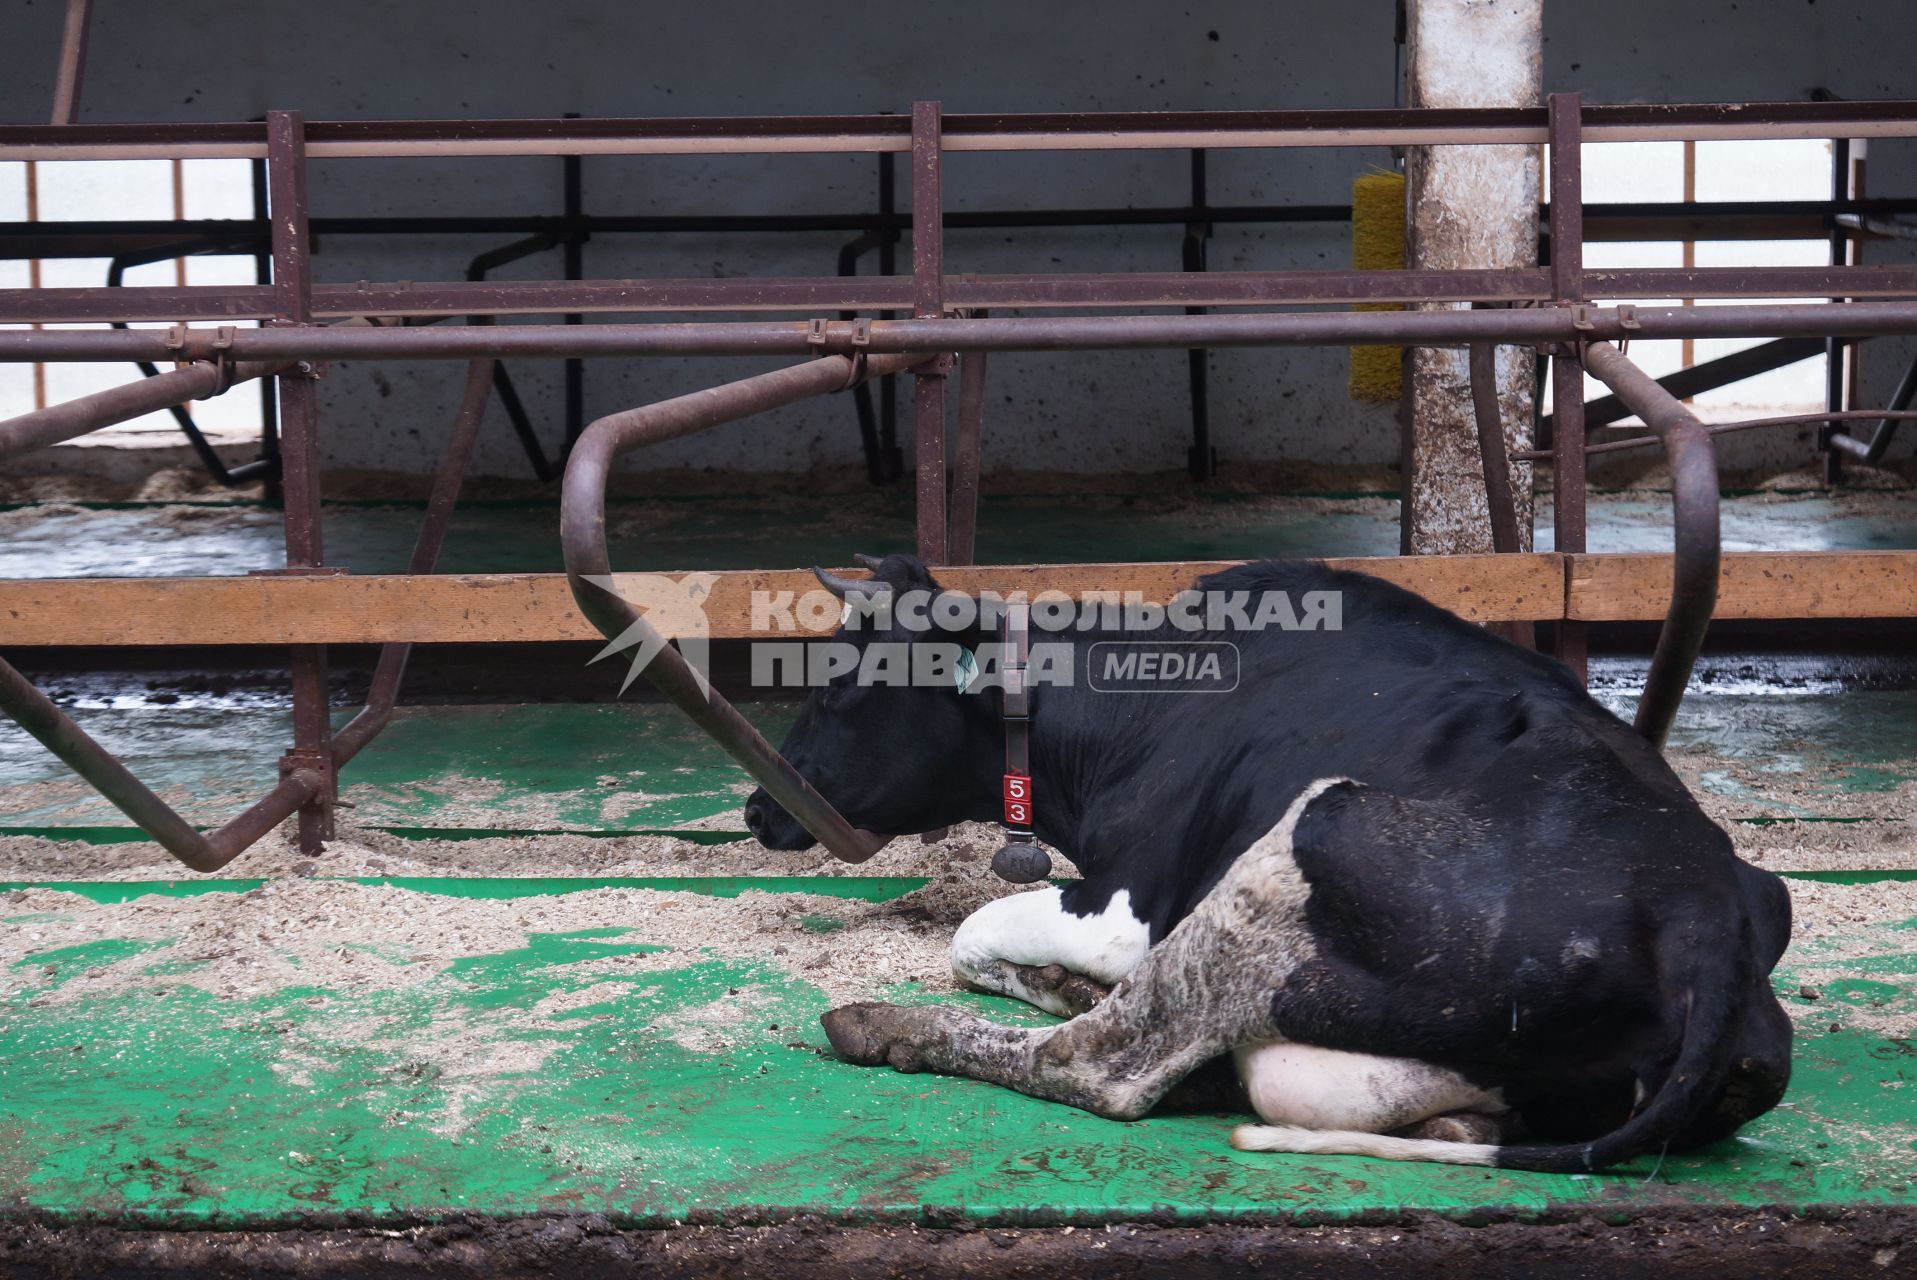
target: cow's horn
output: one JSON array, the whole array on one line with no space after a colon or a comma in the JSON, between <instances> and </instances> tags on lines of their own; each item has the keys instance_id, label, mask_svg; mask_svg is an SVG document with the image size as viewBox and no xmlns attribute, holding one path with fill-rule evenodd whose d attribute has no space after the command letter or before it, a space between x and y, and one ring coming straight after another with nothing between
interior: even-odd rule
<instances>
[{"instance_id":1,"label":"cow's horn","mask_svg":"<svg viewBox=\"0 0 1917 1280\"><path fill-rule=\"evenodd\" d=\"M867 595L889 590L889 584L871 579L854 579L842 577L816 565L812 571L822 585L835 596L844 599L851 595Z\"/></svg>"},{"instance_id":2,"label":"cow's horn","mask_svg":"<svg viewBox=\"0 0 1917 1280\"><path fill-rule=\"evenodd\" d=\"M858 565L870 571L877 572L883 564L883 558L861 553L855 553L853 559Z\"/></svg>"}]
</instances>

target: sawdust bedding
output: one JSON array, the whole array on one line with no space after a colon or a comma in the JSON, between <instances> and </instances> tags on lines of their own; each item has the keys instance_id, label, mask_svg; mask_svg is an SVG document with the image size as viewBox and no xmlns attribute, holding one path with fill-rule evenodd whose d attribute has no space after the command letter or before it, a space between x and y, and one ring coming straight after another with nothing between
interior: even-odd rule
<instances>
[{"instance_id":1,"label":"sawdust bedding","mask_svg":"<svg viewBox=\"0 0 1917 1280\"><path fill-rule=\"evenodd\" d=\"M139 989L192 986L229 1000L248 1000L292 986L354 992L409 988L442 976L458 958L507 952L526 946L529 935L626 928L630 939L668 951L611 956L566 966L569 977L600 970L619 977L677 968L712 957L761 961L821 988L836 1000L864 998L909 981L932 993L955 989L946 952L951 934L964 917L990 899L1016 890L975 863L917 870L938 873L929 885L883 904L811 894L748 891L733 899L651 889L601 888L559 895L505 899L458 899L380 884L298 876L276 879L244 892L172 897L150 893L119 904L98 904L79 894L52 888L11 889L0 901L0 986L28 992L31 1006L64 1005ZM60 977L58 965L36 963L33 957L104 938L146 942L154 946L117 962ZM536 1011L546 1017L567 1007L561 1000Z\"/></svg>"},{"instance_id":2,"label":"sawdust bedding","mask_svg":"<svg viewBox=\"0 0 1917 1280\"><path fill-rule=\"evenodd\" d=\"M717 959L752 963L821 991L831 1002L938 995L958 989L949 964L950 937L960 921L987 901L1016 891L986 869L992 830L973 827L936 846L901 841L860 870L930 876L930 884L898 899L878 904L811 894L748 891L732 900L674 891L610 888L516 899L456 899L387 885L284 874L246 892L174 897L152 894L109 905L60 889L28 888L0 893L0 1008L15 1017L134 995L158 1017L169 996L194 988L231 1003L233 1026L267 1026L277 1033L274 1073L289 1089L313 1088L349 1054L371 1052L437 1083L432 1100L417 1112L396 1110L386 1121L456 1137L497 1104L500 1090L522 1087L574 1036L584 1010L648 996L654 976ZM1823 991L1846 978L1882 980L1872 958L1883 952L1883 923L1917 919L1917 883L1842 885L1790 881L1797 916L1794 944L1785 964L1804 984L1785 1005L1807 1031L1835 1024L1887 1037L1917 1036L1917 1007L1904 1000L1822 999ZM663 949L560 961L530 975L546 994L510 1007L446 998L469 983L454 966L461 958L518 951L535 935L590 931ZM654 1014L645 1032L691 1052L720 1054L762 1041L780 997L771 983L741 982ZM739 845L718 850L682 845L672 866L688 873L733 872L789 857ZM146 942L136 953L76 971L48 955L106 939ZM396 855L357 845L347 860L326 870L374 872ZM282 861L300 856L280 845L267 853Z\"/></svg>"},{"instance_id":3,"label":"sawdust bedding","mask_svg":"<svg viewBox=\"0 0 1917 1280\"><path fill-rule=\"evenodd\" d=\"M909 866L934 878L914 893L881 904L809 894L750 891L730 900L683 892L619 888L510 899L457 899L379 884L297 876L275 879L242 894L145 895L114 905L55 888L14 889L0 899L0 986L28 996L30 1007L59 1006L135 991L190 986L229 1000L250 1000L290 987L348 993L406 989L444 977L454 960L524 948L530 935L616 928L663 951L600 957L564 966L571 983L600 976L627 980L716 957L761 962L821 989L836 1002L874 997L908 983L929 994L955 990L947 956L950 936L961 920L989 900L1021 890L995 879L981 861L943 860ZM1796 916L1789 968L1810 964L1820 982L1874 975L1869 963L1884 941L1870 926L1917 920L1917 883L1892 881L1853 885L1790 881ZM151 947L117 961L68 974L36 957L105 938L147 942ZM1911 1035L1917 1024L1908 1006L1879 1015L1845 1006L1845 1021L1882 1022L1884 1034ZM709 1042L741 1014L717 1008L677 1029L692 1041ZM540 1021L565 1012L586 997L574 990L514 1016ZM1833 1011L1819 1008L1805 1015L1827 1020Z\"/></svg>"}]
</instances>

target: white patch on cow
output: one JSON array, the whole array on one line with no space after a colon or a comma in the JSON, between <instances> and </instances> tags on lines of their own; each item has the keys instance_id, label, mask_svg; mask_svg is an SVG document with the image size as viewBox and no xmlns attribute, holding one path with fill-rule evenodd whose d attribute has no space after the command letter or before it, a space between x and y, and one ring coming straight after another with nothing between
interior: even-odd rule
<instances>
[{"instance_id":1,"label":"white patch on cow","mask_svg":"<svg viewBox=\"0 0 1917 1280\"><path fill-rule=\"evenodd\" d=\"M1280 820L1236 861L1215 890L1218 924L1228 931L1256 931L1263 936L1258 950L1272 955L1276 966L1270 977L1279 982L1301 963L1316 953L1316 940L1305 921L1305 905L1311 890L1293 856L1293 835L1307 805L1332 787L1352 780L1342 777L1328 777L1315 780L1295 797Z\"/></svg>"},{"instance_id":2,"label":"white patch on cow","mask_svg":"<svg viewBox=\"0 0 1917 1280\"><path fill-rule=\"evenodd\" d=\"M1456 1072L1416 1060L1363 1054L1285 1042L1239 1046L1233 1057L1257 1115L1268 1124L1324 1131L1389 1132L1454 1110L1498 1113L1506 1109L1500 1092L1476 1086Z\"/></svg>"},{"instance_id":3,"label":"white patch on cow","mask_svg":"<svg viewBox=\"0 0 1917 1280\"><path fill-rule=\"evenodd\" d=\"M1413 1060L1347 1052L1285 1042L1268 1042L1237 1047L1233 1058L1256 1112L1268 1125L1241 1127L1232 1138L1241 1149L1366 1154L1389 1158L1489 1164L1497 1147L1377 1137L1381 1133L1452 1111L1504 1111L1501 1094L1479 1088L1452 1071ZM1258 932L1260 951L1275 960L1270 980L1279 985L1319 948L1304 915L1310 888L1297 864L1292 843L1306 806L1345 778L1324 778L1313 782L1292 801L1282 819L1244 854L1219 887L1230 890L1223 915L1230 931Z\"/></svg>"},{"instance_id":4,"label":"white patch on cow","mask_svg":"<svg viewBox=\"0 0 1917 1280\"><path fill-rule=\"evenodd\" d=\"M1052 1002L1021 989L1008 989L994 961L1037 967L1056 964L1105 984L1113 984L1129 974L1150 949L1149 927L1132 913L1130 890L1118 890L1100 913L1082 916L1064 910L1060 888L1050 887L997 899L978 909L961 924L952 939L953 972L963 980L1023 999L1056 1013L1067 1014L1067 1010L1049 1007Z\"/></svg>"},{"instance_id":5,"label":"white patch on cow","mask_svg":"<svg viewBox=\"0 0 1917 1280\"><path fill-rule=\"evenodd\" d=\"M1346 1154L1398 1161L1417 1161L1484 1166L1495 1165L1500 1150L1499 1146L1424 1139L1409 1139L1350 1131L1324 1131L1285 1126L1240 1125L1231 1132L1231 1146L1244 1151L1270 1151L1301 1154Z\"/></svg>"}]
</instances>

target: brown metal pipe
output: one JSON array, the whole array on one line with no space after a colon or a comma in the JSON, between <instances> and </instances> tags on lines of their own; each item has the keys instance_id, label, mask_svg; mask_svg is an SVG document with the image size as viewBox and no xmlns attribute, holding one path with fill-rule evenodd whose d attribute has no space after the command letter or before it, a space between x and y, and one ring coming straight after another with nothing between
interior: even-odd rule
<instances>
[{"instance_id":1,"label":"brown metal pipe","mask_svg":"<svg viewBox=\"0 0 1917 1280\"><path fill-rule=\"evenodd\" d=\"M1496 346L1490 343L1475 343L1470 349L1469 370L1477 436L1487 495L1487 506L1494 552L1507 554L1520 551L1519 535L1501 417L1497 403Z\"/></svg>"},{"instance_id":2,"label":"brown metal pipe","mask_svg":"<svg viewBox=\"0 0 1917 1280\"><path fill-rule=\"evenodd\" d=\"M959 114L946 118L947 151L1325 147L1536 144L1547 138L1546 112L1538 107ZM899 115L379 121L324 121L310 126L315 158L474 155L846 153L910 150L906 123ZM1592 143L1656 139L1917 137L1917 102L1877 101L1609 105L1585 108L1585 135ZM264 132L256 122L70 125L71 136L39 126L0 126L0 159L81 159L258 157L266 152Z\"/></svg>"},{"instance_id":3,"label":"brown metal pipe","mask_svg":"<svg viewBox=\"0 0 1917 1280\"><path fill-rule=\"evenodd\" d=\"M1521 550L1520 539L1500 411L1497 403L1496 345L1478 342L1470 348L1469 369L1475 419L1494 553L1511 554ZM1535 626L1528 620L1507 620L1488 624L1492 631L1525 648L1535 648Z\"/></svg>"},{"instance_id":4,"label":"brown metal pipe","mask_svg":"<svg viewBox=\"0 0 1917 1280\"><path fill-rule=\"evenodd\" d=\"M1584 367L1622 399L1664 443L1672 472L1674 511L1674 579L1671 599L1636 714L1635 727L1661 750L1683 697L1688 678L1711 621L1718 590L1721 554L1718 481L1711 432L1679 401L1610 344L1593 341L1585 352Z\"/></svg>"},{"instance_id":5,"label":"brown metal pipe","mask_svg":"<svg viewBox=\"0 0 1917 1280\"><path fill-rule=\"evenodd\" d=\"M877 353L1393 344L1448 345L1485 341L1519 344L1668 337L1813 336L1917 333L1917 301L1623 309L1547 307L1409 312L1318 312L900 319L888 321L754 322L436 327L328 327L239 329L230 335L230 351L240 358L282 362L303 359L471 359L484 357L795 354L854 347ZM0 330L0 361L50 361L212 359L215 334L197 329L174 335L154 330Z\"/></svg>"},{"instance_id":6,"label":"brown metal pipe","mask_svg":"<svg viewBox=\"0 0 1917 1280\"><path fill-rule=\"evenodd\" d=\"M9 663L0 658L0 707L31 735L99 791L112 804L189 868L202 872L218 871L324 788L324 779L309 770L291 770L267 795L225 825L210 833L198 832L74 722Z\"/></svg>"},{"instance_id":7,"label":"brown metal pipe","mask_svg":"<svg viewBox=\"0 0 1917 1280\"><path fill-rule=\"evenodd\" d=\"M484 358L470 363L462 400L442 456L408 568L408 574L429 574L434 571L463 481L465 469L491 394L496 363ZM382 646L364 708L332 738L332 756L336 772L356 756L390 721L413 645L409 643L390 643Z\"/></svg>"},{"instance_id":8,"label":"brown metal pipe","mask_svg":"<svg viewBox=\"0 0 1917 1280\"><path fill-rule=\"evenodd\" d=\"M626 599L588 580L612 575L606 538L604 497L612 463L624 453L849 387L861 379L907 372L930 357L921 354L873 357L860 363L847 356L830 356L602 418L591 424L573 447L563 482L561 519L565 566L575 599L584 615L610 640L629 633L656 649L643 674L712 738L834 855L851 863L870 858L889 838L853 828L720 693L706 685L675 647L665 643Z\"/></svg>"},{"instance_id":9,"label":"brown metal pipe","mask_svg":"<svg viewBox=\"0 0 1917 1280\"><path fill-rule=\"evenodd\" d=\"M197 363L0 421L0 461L12 458L154 412L221 394L220 373L213 363ZM238 365L233 372L233 384L274 373L286 363L258 362Z\"/></svg>"}]
</instances>

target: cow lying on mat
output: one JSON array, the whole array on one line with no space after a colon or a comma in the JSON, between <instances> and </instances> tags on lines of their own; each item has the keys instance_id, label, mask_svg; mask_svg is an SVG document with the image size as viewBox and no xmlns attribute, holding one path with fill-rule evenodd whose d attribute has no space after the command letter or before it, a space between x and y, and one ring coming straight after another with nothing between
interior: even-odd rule
<instances>
[{"instance_id":1,"label":"cow lying on mat","mask_svg":"<svg viewBox=\"0 0 1917 1280\"><path fill-rule=\"evenodd\" d=\"M1082 881L993 900L962 923L953 940L953 966L965 981L1071 1018L1048 1028L1009 1028L946 1006L847 1005L824 1016L830 1042L850 1062L969 1076L1122 1120L1140 1117L1201 1064L1229 1053L1262 1126L1240 1126L1231 1140L1244 1150L1315 1151L1577 1173L1726 1136L1779 1101L1788 1079L1791 1029L1767 978L1789 938L1790 900L1777 877L1742 862L1651 744L1589 697L1561 667L1378 579L1301 562L1232 568L1197 584L1206 593L1338 593L1341 628L1236 631L1241 680L1229 694L1097 691L1085 678L1033 691L1030 767L1039 835L1077 863ZM863 686L849 674L811 693L782 751L853 824L892 834L998 817L1004 730L999 693L943 686ZM940 588L917 559L891 556L865 581L819 575L853 604ZM804 849L811 836L761 790L746 805L749 828L770 847ZM840 642L918 644L953 637L908 630L894 617L888 630L841 629ZM1037 638L1075 647L1139 635L1074 629Z\"/></svg>"}]
</instances>

